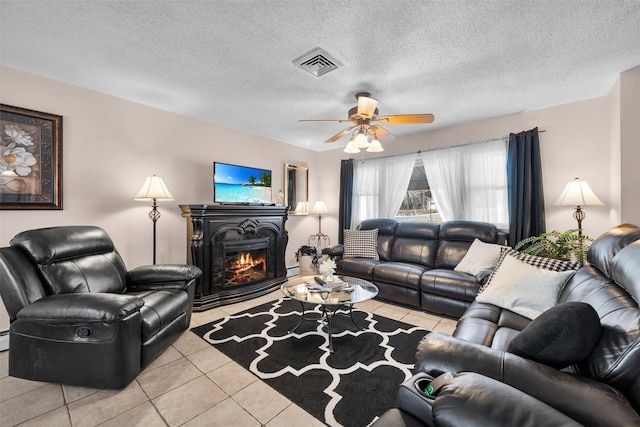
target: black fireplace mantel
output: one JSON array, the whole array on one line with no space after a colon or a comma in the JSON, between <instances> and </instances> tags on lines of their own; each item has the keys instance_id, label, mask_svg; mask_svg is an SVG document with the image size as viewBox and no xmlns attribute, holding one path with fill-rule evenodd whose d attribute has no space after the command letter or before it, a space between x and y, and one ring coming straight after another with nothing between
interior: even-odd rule
<instances>
[{"instance_id":1,"label":"black fireplace mantel","mask_svg":"<svg viewBox=\"0 0 640 427\"><path fill-rule=\"evenodd\" d=\"M197 280L193 306L194 311L202 311L219 306L250 299L267 293L286 281L287 272L285 262L285 253L288 237L285 225L287 218L287 206L189 204L180 206L183 217L187 219L187 262L200 267L204 274ZM267 278L258 282L244 285L224 286L224 248L231 244L235 247L245 242L250 245L252 241L267 241Z\"/></svg>"}]
</instances>

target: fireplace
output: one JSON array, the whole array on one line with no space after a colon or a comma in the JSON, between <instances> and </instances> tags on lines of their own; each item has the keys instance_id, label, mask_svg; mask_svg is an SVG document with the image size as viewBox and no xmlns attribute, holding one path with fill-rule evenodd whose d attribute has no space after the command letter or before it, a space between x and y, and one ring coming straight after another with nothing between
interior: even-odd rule
<instances>
[{"instance_id":1,"label":"fireplace","mask_svg":"<svg viewBox=\"0 0 640 427\"><path fill-rule=\"evenodd\" d=\"M246 300L268 293L286 281L285 252L288 236L284 227L287 217L287 207L269 206L219 205L180 205L182 216L187 219L187 262L202 268L203 274L197 281L194 299L194 311L202 311L218 306Z\"/></svg>"},{"instance_id":2,"label":"fireplace","mask_svg":"<svg viewBox=\"0 0 640 427\"><path fill-rule=\"evenodd\" d=\"M223 243L224 249L224 270L225 286L233 286L252 283L257 281L261 281L267 279L267 257L268 239L252 239L247 241Z\"/></svg>"}]
</instances>

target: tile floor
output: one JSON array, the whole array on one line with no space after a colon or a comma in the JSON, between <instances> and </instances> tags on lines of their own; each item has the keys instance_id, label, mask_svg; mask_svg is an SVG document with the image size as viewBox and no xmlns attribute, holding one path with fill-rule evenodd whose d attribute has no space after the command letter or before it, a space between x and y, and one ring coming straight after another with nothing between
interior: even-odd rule
<instances>
[{"instance_id":1,"label":"tile floor","mask_svg":"<svg viewBox=\"0 0 640 427\"><path fill-rule=\"evenodd\" d=\"M123 390L103 390L29 381L8 376L8 351L0 352L0 426L44 426L48 427L89 426L184 426L188 427L203 426L320 426L324 425L191 332L185 332L177 341ZM451 334L455 326L455 321L402 307L372 300L358 305L357 308L428 329ZM270 294L248 301L193 314L192 328L280 297L280 290Z\"/></svg>"}]
</instances>

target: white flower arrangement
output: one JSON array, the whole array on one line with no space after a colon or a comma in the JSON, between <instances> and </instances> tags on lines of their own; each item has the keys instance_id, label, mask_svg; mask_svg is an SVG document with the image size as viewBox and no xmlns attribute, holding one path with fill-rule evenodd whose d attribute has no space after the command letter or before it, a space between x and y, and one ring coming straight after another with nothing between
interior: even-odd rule
<instances>
[{"instance_id":1,"label":"white flower arrangement","mask_svg":"<svg viewBox=\"0 0 640 427\"><path fill-rule=\"evenodd\" d=\"M322 261L318 268L319 273L325 278L331 278L335 274L336 264L335 260L327 256L322 258Z\"/></svg>"}]
</instances>

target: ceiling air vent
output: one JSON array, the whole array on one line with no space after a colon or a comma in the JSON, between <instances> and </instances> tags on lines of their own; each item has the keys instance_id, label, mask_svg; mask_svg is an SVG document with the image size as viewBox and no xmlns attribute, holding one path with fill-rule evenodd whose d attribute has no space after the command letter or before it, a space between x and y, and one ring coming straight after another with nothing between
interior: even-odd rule
<instances>
[{"instance_id":1,"label":"ceiling air vent","mask_svg":"<svg viewBox=\"0 0 640 427\"><path fill-rule=\"evenodd\" d=\"M322 49L318 48L304 55L293 61L293 63L302 69L317 77L319 77L342 66L342 64Z\"/></svg>"}]
</instances>

